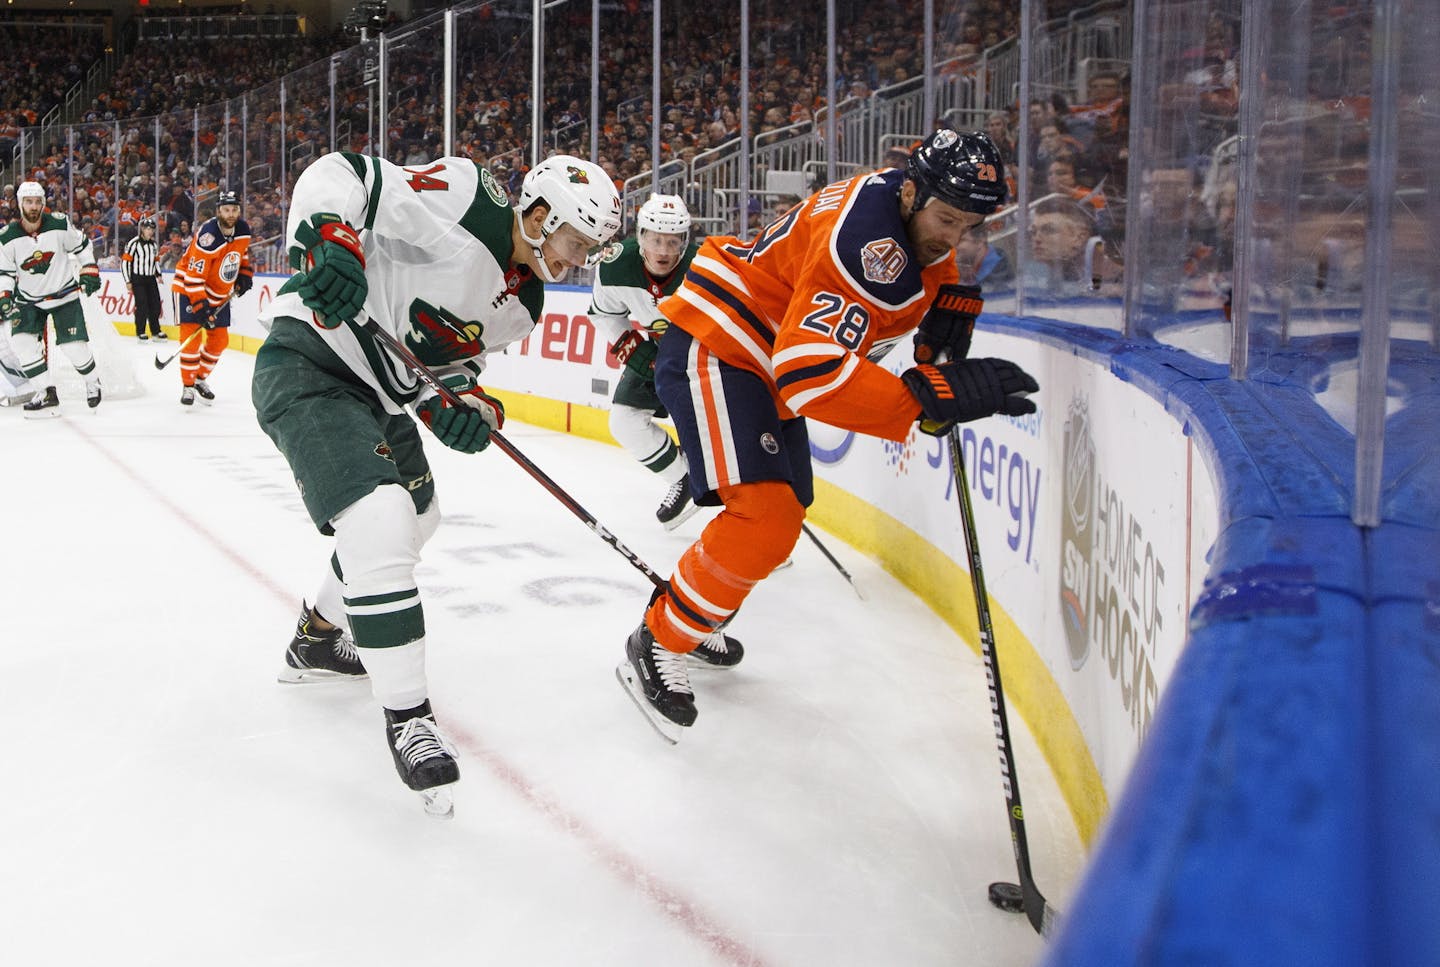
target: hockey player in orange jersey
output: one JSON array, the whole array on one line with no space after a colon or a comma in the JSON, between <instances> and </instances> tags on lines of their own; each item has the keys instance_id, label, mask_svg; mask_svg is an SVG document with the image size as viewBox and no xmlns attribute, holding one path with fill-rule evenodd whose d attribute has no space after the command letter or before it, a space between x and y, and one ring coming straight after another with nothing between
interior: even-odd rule
<instances>
[{"instance_id":1,"label":"hockey player in orange jersey","mask_svg":"<svg viewBox=\"0 0 1440 967\"><path fill-rule=\"evenodd\" d=\"M241 217L237 192L225 190L218 192L216 215L202 224L176 267L172 288L176 298L180 340L181 405L192 406L197 393L208 404L215 395L206 381L228 344L231 298L244 295L252 286L253 271L248 253L251 237L249 225Z\"/></svg>"},{"instance_id":2,"label":"hockey player in orange jersey","mask_svg":"<svg viewBox=\"0 0 1440 967\"><path fill-rule=\"evenodd\" d=\"M665 589L653 595L641 623L630 635L617 675L656 730L672 742L697 716L685 655L712 665L734 665L742 656L741 644L721 631L753 588L790 555L814 492L805 418L900 442L918 420L922 431L941 436L958 422L999 414L1034 413L1035 380L1013 363L999 359L966 359L974 320L983 305L978 288L959 285L953 248L1006 199L1005 174L999 152L986 135L941 129L915 149L904 169L886 169L828 185L763 229L752 242L712 235L697 254L681 287L658 307L672 325L654 363L657 393L676 423L696 504L724 506L680 559ZM915 366L896 376L872 360L915 328Z\"/></svg>"}]
</instances>

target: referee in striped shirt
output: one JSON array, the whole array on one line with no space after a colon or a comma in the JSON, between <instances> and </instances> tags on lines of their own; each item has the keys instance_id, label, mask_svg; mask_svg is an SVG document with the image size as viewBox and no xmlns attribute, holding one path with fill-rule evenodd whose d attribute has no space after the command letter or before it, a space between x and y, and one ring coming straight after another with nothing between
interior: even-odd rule
<instances>
[{"instance_id":1,"label":"referee in striped shirt","mask_svg":"<svg viewBox=\"0 0 1440 967\"><path fill-rule=\"evenodd\" d=\"M161 302L159 288L158 245L155 237L156 225L154 217L145 217L138 222L138 234L126 244L122 257L122 272L127 289L133 294L135 329L138 340L148 340L147 327L156 339L163 340L167 338L160 325Z\"/></svg>"}]
</instances>

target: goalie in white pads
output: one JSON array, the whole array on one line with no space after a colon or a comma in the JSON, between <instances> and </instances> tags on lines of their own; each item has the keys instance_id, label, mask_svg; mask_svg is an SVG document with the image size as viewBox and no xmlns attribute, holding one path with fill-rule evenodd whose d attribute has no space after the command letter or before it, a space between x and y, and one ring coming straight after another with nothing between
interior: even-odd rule
<instances>
[{"instance_id":1,"label":"goalie in white pads","mask_svg":"<svg viewBox=\"0 0 1440 967\"><path fill-rule=\"evenodd\" d=\"M101 388L84 316L82 294L91 295L100 288L100 278L91 241L65 215L45 211L45 191L39 183L26 180L15 191L21 217L0 231L0 323L9 324L11 344L21 377L37 387L32 399L23 405L26 417L55 416L59 401L55 387L47 377L46 324L53 321L57 345L84 379L88 406L97 407L101 400Z\"/></svg>"},{"instance_id":2,"label":"goalie in white pads","mask_svg":"<svg viewBox=\"0 0 1440 967\"><path fill-rule=\"evenodd\" d=\"M654 194L639 208L636 236L610 246L596 272L589 315L624 368L612 401L609 424L613 437L645 466L669 484L655 515L667 530L676 527L698 509L691 497L686 460L675 441L654 420L668 415L655 391L654 362L661 337L670 324L657 308L660 300L676 292L699 246L690 242L691 216L680 196Z\"/></svg>"},{"instance_id":3,"label":"goalie in white pads","mask_svg":"<svg viewBox=\"0 0 1440 967\"><path fill-rule=\"evenodd\" d=\"M296 184L286 231L294 275L260 317L271 333L257 355L252 393L260 424L289 462L312 520L323 533L335 535L335 549L313 609L307 607L285 658L282 682L368 675L384 713L387 741L401 780L421 794L431 815L452 815L450 787L460 776L453 749L439 729L429 703L425 664L425 623L414 573L422 547L441 520L431 471L408 407L447 447L478 453L503 422L503 407L475 383L487 355L529 335L542 308L544 282L561 280L570 268L594 263L620 224L619 196L601 168L578 158L555 155L528 172L516 210L491 175L468 159L451 157L405 169L373 157L332 152L308 167ZM467 404L454 408L425 384L365 328L372 323L404 344Z\"/></svg>"}]
</instances>

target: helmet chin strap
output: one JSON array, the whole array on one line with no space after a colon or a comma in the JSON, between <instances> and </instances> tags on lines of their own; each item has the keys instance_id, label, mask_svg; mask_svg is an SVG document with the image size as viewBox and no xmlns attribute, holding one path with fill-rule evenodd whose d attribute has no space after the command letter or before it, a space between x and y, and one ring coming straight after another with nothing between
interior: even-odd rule
<instances>
[{"instance_id":1,"label":"helmet chin strap","mask_svg":"<svg viewBox=\"0 0 1440 967\"><path fill-rule=\"evenodd\" d=\"M542 248L545 238L543 234L537 239L530 236L520 212L516 209L515 216L522 239L530 246L537 265L537 272L546 283L559 283L566 273L562 272L560 276L555 276L550 270Z\"/></svg>"}]
</instances>

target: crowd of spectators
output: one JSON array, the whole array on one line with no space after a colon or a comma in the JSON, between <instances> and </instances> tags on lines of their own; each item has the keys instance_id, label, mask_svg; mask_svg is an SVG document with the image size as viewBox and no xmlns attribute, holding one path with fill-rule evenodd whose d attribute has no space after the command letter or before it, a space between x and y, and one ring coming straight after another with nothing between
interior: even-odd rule
<instances>
[{"instance_id":1,"label":"crowd of spectators","mask_svg":"<svg viewBox=\"0 0 1440 967\"><path fill-rule=\"evenodd\" d=\"M174 260L219 186L244 189L247 218L261 241L281 236L287 188L311 160L334 148L371 152L382 135L387 157L404 165L424 162L443 153L442 29L433 22L390 25L386 106L378 103L379 87L368 83L376 54L346 35L268 38L262 43L194 39L146 40L130 51L76 127L73 148L58 140L44 146L25 175L45 181L56 199L62 199L112 259L144 213L159 214L163 259ZM1014 175L1028 166L1033 195L1065 198L1085 216L1065 219L1106 243L1100 255L1118 261L1128 175L1128 76L1123 62L1088 73L1084 91L1049 90L1026 106L1033 131L1027 159L1018 157L1016 109L993 112L983 121ZM530 151L528 2L503 1L458 9L455 150L485 165L516 196ZM733 5L717 4L677 11L663 25L659 138L662 164L689 163L738 137L740 88L739 22ZM827 103L824 8L763 0L752 5L749 131L759 137L814 120ZM619 186L652 167L650 21L622 10L602 13L601 114L597 159ZM836 98L878 97L921 76L923 57L913 2L839 3ZM548 149L589 153L590 15L585 5L565 5L547 16L544 121ZM1218 20L1176 85L1164 91L1167 109L1195 116L1176 151L1194 162L1232 132L1238 97L1233 26ZM938 10L936 61L942 74L972 69L980 55L1018 33L1018 4L978 0ZM83 63L42 66L11 58L24 77L74 77ZM761 223L788 200L768 197L749 214ZM1088 3L1047 3L1047 13L1057 18ZM1205 177L1200 165L1190 165L1191 190ZM277 79L287 78L283 115ZM329 54L339 66L332 87Z\"/></svg>"},{"instance_id":2,"label":"crowd of spectators","mask_svg":"<svg viewBox=\"0 0 1440 967\"><path fill-rule=\"evenodd\" d=\"M0 85L0 158L9 158L22 128L34 126L52 110L62 105L67 91L83 79L105 50L104 27L98 20L79 24L69 17L29 13L23 20L8 18L0 21L0 62L3 66L3 81Z\"/></svg>"}]
</instances>

